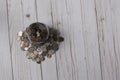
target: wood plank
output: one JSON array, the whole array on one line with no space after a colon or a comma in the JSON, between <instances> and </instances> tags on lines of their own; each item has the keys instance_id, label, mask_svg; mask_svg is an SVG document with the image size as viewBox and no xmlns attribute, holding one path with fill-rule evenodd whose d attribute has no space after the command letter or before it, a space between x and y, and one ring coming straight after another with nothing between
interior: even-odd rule
<instances>
[{"instance_id":1,"label":"wood plank","mask_svg":"<svg viewBox=\"0 0 120 80\"><path fill-rule=\"evenodd\" d=\"M6 1L4 0L0 0L0 29L1 27L0 32L0 54L1 52L0 61L0 80L13 80L12 75L13 77L12 72L12 68L11 59L11 55L9 41L9 29L8 31L9 27L8 29L7 13Z\"/></svg>"},{"instance_id":2,"label":"wood plank","mask_svg":"<svg viewBox=\"0 0 120 80\"><path fill-rule=\"evenodd\" d=\"M95 8L95 4L94 0L81 0L81 2L82 10L81 8L82 16L81 14L82 18L83 24L82 22L83 30L82 28L83 32L84 42L85 47L86 63L87 68L88 80L100 80L102 79L101 72L102 74L101 70L101 66L99 65L101 65L99 49L98 39L97 24L96 17Z\"/></svg>"},{"instance_id":3,"label":"wood plank","mask_svg":"<svg viewBox=\"0 0 120 80\"><path fill-rule=\"evenodd\" d=\"M120 61L119 63L120 59L120 21L119 23L120 19L120 3L119 5L120 1L120 0L116 0L114 1L112 0L111 3L111 10L112 16L113 28L112 26L113 32L113 37L114 47L115 55L116 63L115 61L116 67L116 80L119 80L120 78L119 74L120 76Z\"/></svg>"},{"instance_id":4,"label":"wood plank","mask_svg":"<svg viewBox=\"0 0 120 80\"><path fill-rule=\"evenodd\" d=\"M119 48L120 44L120 40L119 42L120 36L120 22L119 24L120 16L119 18L120 14L120 4L119 6L120 1L118 0L96 0L96 11L98 24L99 40L100 50L101 58L102 68L102 72L103 80L119 80L120 78L120 65L119 61L120 55L119 56L120 50L119 52L120 46Z\"/></svg>"},{"instance_id":5,"label":"wood plank","mask_svg":"<svg viewBox=\"0 0 120 80\"><path fill-rule=\"evenodd\" d=\"M57 63L58 75L58 80L75 80L76 75L77 77L76 72L76 66L77 68L76 63L74 66L74 61L72 60L73 56L71 56L71 47L69 46L71 46L70 42L71 44L70 34L71 34L69 30L70 30L70 23L68 18L69 18L67 13L66 6L67 6L65 0L60 0L62 1L58 0L52 0L52 9L53 13L52 11L53 18L53 22L54 26L58 28L60 31L62 36L64 36L65 40L61 45L60 48L59 52L56 54Z\"/></svg>"},{"instance_id":6,"label":"wood plank","mask_svg":"<svg viewBox=\"0 0 120 80\"><path fill-rule=\"evenodd\" d=\"M28 25L26 24L29 22L25 22L27 23L25 24L24 19L23 10L22 8L23 4L21 0L8 0L7 4L8 4L9 21L10 31L10 43L11 47L12 55L13 68L14 80L33 80L37 79L35 80L39 79L40 80L41 78L41 74L39 64L38 66L33 63L26 58L25 54L26 53L22 51L21 52L19 43L16 38L17 34L17 33L19 30L23 30L25 29L24 25Z\"/></svg>"},{"instance_id":7,"label":"wood plank","mask_svg":"<svg viewBox=\"0 0 120 80\"><path fill-rule=\"evenodd\" d=\"M22 4L23 16L23 20L24 26L25 28L29 26L31 24L35 22L37 22L37 17L36 13L37 15L36 10L36 1L34 0L22 0ZM30 64L31 77L32 79L30 80L42 80L41 68L40 65L35 62L34 62L31 60L29 64Z\"/></svg>"},{"instance_id":8,"label":"wood plank","mask_svg":"<svg viewBox=\"0 0 120 80\"><path fill-rule=\"evenodd\" d=\"M57 54L57 63L58 75L58 79L63 80L101 80L101 71L100 64L99 51L99 47L98 43L96 18L94 8L94 1L92 0L80 0L82 1L76 0L52 0L53 18L54 21L53 22L55 26L59 26L58 27L64 36L65 37L65 41L63 46L60 47L62 48L59 52L61 53Z\"/></svg>"},{"instance_id":9,"label":"wood plank","mask_svg":"<svg viewBox=\"0 0 120 80\"><path fill-rule=\"evenodd\" d=\"M37 0L36 3L37 3L37 7L35 8L37 8L38 22L42 22L51 27L53 27L52 24L52 18L51 13L52 13L51 9L51 5L50 0ZM53 55L51 59L50 59L45 58L47 59L43 62L42 63L42 70L43 80L57 80L57 73L56 64L55 55Z\"/></svg>"}]
</instances>

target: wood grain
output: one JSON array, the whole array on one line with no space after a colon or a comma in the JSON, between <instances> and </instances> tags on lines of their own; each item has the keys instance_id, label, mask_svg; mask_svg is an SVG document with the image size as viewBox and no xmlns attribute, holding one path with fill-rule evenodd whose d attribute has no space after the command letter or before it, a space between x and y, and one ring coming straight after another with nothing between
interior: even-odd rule
<instances>
[{"instance_id":1,"label":"wood grain","mask_svg":"<svg viewBox=\"0 0 120 80\"><path fill-rule=\"evenodd\" d=\"M120 78L118 75L120 74L119 69L120 68L119 63L119 48L120 50L119 46L120 44L118 40L119 40L119 36L117 35L120 35L118 32L120 31L120 27L118 27L119 23L120 22L117 22L120 15L119 13L120 9L118 8L119 6L119 2L118 0L112 1L114 0L109 1L111 0L104 0L106 1L102 0L100 1L96 0L96 9L97 19L98 25L99 41L100 48L101 60L102 72L102 76L103 80L119 80Z\"/></svg>"},{"instance_id":2,"label":"wood grain","mask_svg":"<svg viewBox=\"0 0 120 80\"><path fill-rule=\"evenodd\" d=\"M28 60L27 59L25 55L25 52L24 52L20 50L20 46L16 38L17 35L16 35L19 30L21 30L25 29L25 26L23 26L28 24L26 23L29 23L24 21L24 17L23 8L26 9L27 5L25 8L23 5L24 2L20 1L22 0L8 0L7 4L8 4L9 24L10 38L10 42L12 55L13 71L13 80L33 80L37 79L35 80L39 79L40 80L41 78L40 66ZM32 20L34 20L33 17Z\"/></svg>"},{"instance_id":3,"label":"wood grain","mask_svg":"<svg viewBox=\"0 0 120 80\"><path fill-rule=\"evenodd\" d=\"M7 18L8 20L7 13L6 1L2 0L0 0L0 29L1 27L0 32L0 55L1 53L0 60L0 80L13 80L12 66L11 61L11 50L9 40L9 30L8 32L9 29L8 22Z\"/></svg>"},{"instance_id":4,"label":"wood grain","mask_svg":"<svg viewBox=\"0 0 120 80\"><path fill-rule=\"evenodd\" d=\"M65 45L61 47L64 47L64 50L59 50L61 51L58 55L57 53L58 69L59 75L60 80L81 80L79 79L86 80L101 80L101 72L100 65L99 50L97 32L95 13L94 7L95 5L93 0L84 0L80 1L76 0L77 1L68 0L64 1L54 0L52 6L53 4L53 12L54 14L53 19L55 19L54 22L59 28L57 29L61 29L61 33L63 31L67 33L62 35L66 36L65 37ZM92 22L91 20L92 18Z\"/></svg>"},{"instance_id":5,"label":"wood grain","mask_svg":"<svg viewBox=\"0 0 120 80\"><path fill-rule=\"evenodd\" d=\"M0 80L120 80L120 44L120 8L120 0L0 0L0 50L1 54L0 59ZM16 38L17 34L18 31L23 30L27 27L34 22L42 22L51 27L53 27L59 30L60 30L62 36L64 36L65 40L60 46L60 48L56 55L53 55L51 59L47 59L40 65L26 58L25 52L21 51L19 43Z\"/></svg>"}]
</instances>

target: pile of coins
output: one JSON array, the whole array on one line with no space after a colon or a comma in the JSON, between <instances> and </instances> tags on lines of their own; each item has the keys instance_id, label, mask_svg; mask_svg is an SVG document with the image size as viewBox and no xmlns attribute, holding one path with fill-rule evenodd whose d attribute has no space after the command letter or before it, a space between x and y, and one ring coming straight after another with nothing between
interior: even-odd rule
<instances>
[{"instance_id":1,"label":"pile of coins","mask_svg":"<svg viewBox=\"0 0 120 80\"><path fill-rule=\"evenodd\" d=\"M52 56L59 48L60 43L64 41L64 38L60 36L60 32L57 30L53 28L47 27L45 24L37 22L30 25L30 26L26 28L27 29L23 31L19 31L18 34L18 39L20 43L21 49L22 50L27 52L26 55L28 59L32 59L32 60L37 62L39 64L46 59L45 58L45 57L49 58L53 57Z\"/></svg>"}]
</instances>

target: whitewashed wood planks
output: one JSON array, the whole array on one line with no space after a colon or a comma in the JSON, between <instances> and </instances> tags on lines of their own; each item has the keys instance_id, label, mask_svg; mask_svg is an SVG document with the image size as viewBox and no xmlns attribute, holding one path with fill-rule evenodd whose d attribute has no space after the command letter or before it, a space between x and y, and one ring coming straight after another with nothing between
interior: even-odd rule
<instances>
[{"instance_id":1,"label":"whitewashed wood planks","mask_svg":"<svg viewBox=\"0 0 120 80\"><path fill-rule=\"evenodd\" d=\"M12 55L11 53L12 57L13 69L13 80L24 80L28 79L31 80L30 70L28 61L26 60L24 52L21 51L20 48L18 41L16 39L16 35L17 37L16 33L20 30L24 28L23 25L22 9L21 1L19 0L15 1L17 0L9 0L7 1L8 9L9 25L10 29L9 27L10 35L10 42Z\"/></svg>"},{"instance_id":2,"label":"whitewashed wood planks","mask_svg":"<svg viewBox=\"0 0 120 80\"><path fill-rule=\"evenodd\" d=\"M81 0L81 4L80 4L82 8L81 13L82 11L82 20L83 24L82 22L83 26L82 24L83 30L82 28L84 40L85 51L86 57L86 63L88 75L88 80L99 80L103 79L101 77L101 65L100 67L101 63L100 63L101 61L100 60L98 40L97 26L96 21L95 5L94 0Z\"/></svg>"},{"instance_id":3,"label":"whitewashed wood planks","mask_svg":"<svg viewBox=\"0 0 120 80\"><path fill-rule=\"evenodd\" d=\"M58 76L60 80L97 80L101 80L101 72L100 65L99 50L97 32L97 27L96 20L95 11L94 9L95 5L93 0L80 0L82 1L76 0L65 0L67 1L61 0L52 0L53 2L53 17L54 23L61 31L65 37L65 43L63 47L65 48L59 51L61 52L58 54L57 55Z\"/></svg>"},{"instance_id":4,"label":"whitewashed wood planks","mask_svg":"<svg viewBox=\"0 0 120 80\"><path fill-rule=\"evenodd\" d=\"M25 19L26 16L24 17L23 9L24 7L24 11L25 10L27 6L25 8L23 5L24 1L23 3L21 0L8 0L7 5L8 3L8 10L9 18L9 22L10 30L9 28L10 34L10 39L11 49L12 55L13 71L13 80L36 80L34 79L39 80L37 79L41 80L41 73L40 66L26 59L28 58L25 57L25 53L24 52L20 50L20 46L17 40L16 41L16 36L18 35L16 35L19 30L21 30L25 29L25 26L23 25L27 25L30 21L28 19L28 23ZM36 20L34 18L35 15L31 12L32 16L31 14L32 17L31 20L32 21Z\"/></svg>"},{"instance_id":5,"label":"whitewashed wood planks","mask_svg":"<svg viewBox=\"0 0 120 80\"><path fill-rule=\"evenodd\" d=\"M0 0L0 36L0 50L1 54L0 59L0 80L119 80L120 78L120 42L120 9L119 0L6 0ZM19 30L22 30L29 26L30 23L36 22L36 21L45 23L46 24L52 27L59 29L62 34L65 38L65 41L61 44L60 49L52 58L53 59L47 59L40 65L36 64L36 63L29 60L25 57L25 52L24 52L20 50L20 46L17 40L16 39L16 35Z\"/></svg>"},{"instance_id":6,"label":"whitewashed wood planks","mask_svg":"<svg viewBox=\"0 0 120 80\"><path fill-rule=\"evenodd\" d=\"M119 48L120 44L120 22L119 24L120 16L120 4L119 6L120 1L118 0L96 0L96 10L98 26L99 38L100 51L101 57L102 74L102 76L103 80L119 80L120 78L120 62L119 64L120 58L120 46Z\"/></svg>"},{"instance_id":7,"label":"whitewashed wood planks","mask_svg":"<svg viewBox=\"0 0 120 80\"><path fill-rule=\"evenodd\" d=\"M0 0L0 29L1 27L0 32L0 55L1 53L0 58L0 80L12 80L12 72L11 57L11 53L9 41L9 33L8 29L9 29L7 17L7 12L6 1L4 0Z\"/></svg>"}]
</instances>

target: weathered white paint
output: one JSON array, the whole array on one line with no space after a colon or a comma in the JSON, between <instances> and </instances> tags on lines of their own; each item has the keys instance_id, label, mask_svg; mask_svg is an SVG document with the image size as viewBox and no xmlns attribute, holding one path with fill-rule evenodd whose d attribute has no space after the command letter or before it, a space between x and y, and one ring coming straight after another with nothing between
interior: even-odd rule
<instances>
[{"instance_id":1,"label":"weathered white paint","mask_svg":"<svg viewBox=\"0 0 120 80\"><path fill-rule=\"evenodd\" d=\"M120 8L120 0L0 0L0 54L1 52L0 61L0 80L120 80L120 44ZM16 35L19 30L23 30L24 29L32 23L37 21L42 22L52 27L54 27L60 30L61 34L61 35L65 37L65 41L61 44L59 51L51 58L53 59L47 59L40 65L39 65L32 61L27 59L25 56L25 52L24 52L20 50L20 46L16 38ZM26 16L29 15L29 17Z\"/></svg>"},{"instance_id":2,"label":"weathered white paint","mask_svg":"<svg viewBox=\"0 0 120 80\"><path fill-rule=\"evenodd\" d=\"M102 75L103 80L119 80L120 78L120 69L119 71L120 67L119 60L120 55L119 55L120 53L119 48L120 50L119 44L120 46L119 38L120 40L120 25L119 27L120 23L118 22L118 18L120 21L120 4L119 6L120 1L118 0L100 0L102 1L96 0L96 11L98 27L99 39L100 52L101 58Z\"/></svg>"},{"instance_id":3,"label":"weathered white paint","mask_svg":"<svg viewBox=\"0 0 120 80\"><path fill-rule=\"evenodd\" d=\"M8 10L8 17L9 21L8 19L9 26L10 42L11 51L12 55L11 53L12 58L11 56L12 61L13 71L13 80L32 80L31 70L32 70L30 67L30 63L26 58L24 52L21 51L20 48L18 41L16 40L16 36L18 35L16 35L19 30L24 29L24 26L23 21L24 23L23 19L24 21L23 17L23 13L22 6L23 8L22 1L20 0L7 0Z\"/></svg>"},{"instance_id":4,"label":"weathered white paint","mask_svg":"<svg viewBox=\"0 0 120 80\"><path fill-rule=\"evenodd\" d=\"M11 53L9 41L9 29L8 22L7 18L8 20L7 16L7 12L6 1L2 0L0 2L0 29L1 27L0 32L0 55L1 53L0 60L0 80L12 80L12 76L13 78L12 74L12 70L11 57Z\"/></svg>"}]
</instances>

